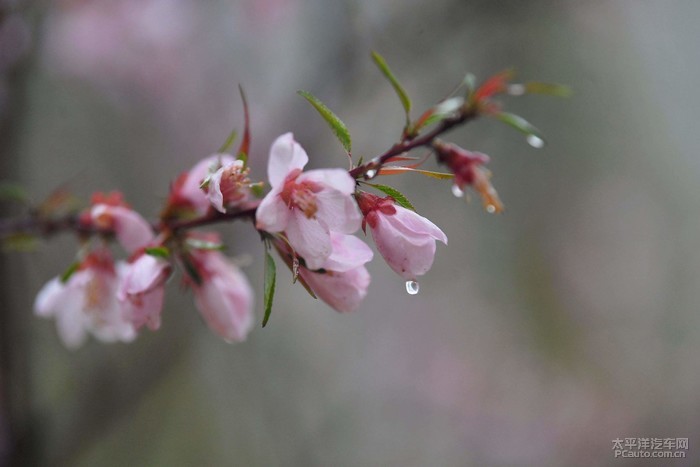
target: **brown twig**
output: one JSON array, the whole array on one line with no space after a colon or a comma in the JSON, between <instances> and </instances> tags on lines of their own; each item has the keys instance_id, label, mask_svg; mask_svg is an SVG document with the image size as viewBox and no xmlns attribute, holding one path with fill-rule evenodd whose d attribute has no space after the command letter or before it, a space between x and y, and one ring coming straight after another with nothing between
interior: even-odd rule
<instances>
[{"instance_id":1,"label":"brown twig","mask_svg":"<svg viewBox=\"0 0 700 467\"><path fill-rule=\"evenodd\" d=\"M82 236L101 235L108 235L112 232L81 223L78 215L70 214L56 218L49 218L33 214L25 218L19 219L0 219L0 237L16 234L24 234L37 235L47 238L64 231L72 231ZM394 145L385 152L364 164L351 169L349 173L353 178L358 179L366 175L371 170L378 171L394 157L420 147L431 147L433 143L438 137L451 130L476 118L479 113L472 107L465 107L458 115L441 121L434 129L424 135L413 138L405 138L400 142ZM165 220L153 223L153 228L156 233L166 232L177 233L191 229L215 224L243 219L253 220L260 202L255 201L237 210L225 213L212 210L202 217L186 220Z\"/></svg>"},{"instance_id":2,"label":"brown twig","mask_svg":"<svg viewBox=\"0 0 700 467\"><path fill-rule=\"evenodd\" d=\"M457 116L443 120L431 131L422 136L411 139L406 138L393 146L383 154L374 158L368 162L349 171L350 175L356 179L366 175L368 171L373 170L378 171L387 162L394 157L420 147L430 147L435 139L454 128L474 119L478 116L478 112L472 107L468 107Z\"/></svg>"}]
</instances>

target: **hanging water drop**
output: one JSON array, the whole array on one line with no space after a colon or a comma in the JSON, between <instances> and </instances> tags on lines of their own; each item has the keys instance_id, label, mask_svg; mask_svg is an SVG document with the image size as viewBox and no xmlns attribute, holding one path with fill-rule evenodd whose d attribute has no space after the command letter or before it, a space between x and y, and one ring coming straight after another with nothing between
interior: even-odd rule
<instances>
[{"instance_id":1,"label":"hanging water drop","mask_svg":"<svg viewBox=\"0 0 700 467\"><path fill-rule=\"evenodd\" d=\"M452 193L455 197L460 198L464 196L464 192L457 184L453 184L451 189L452 191Z\"/></svg>"},{"instance_id":2,"label":"hanging water drop","mask_svg":"<svg viewBox=\"0 0 700 467\"><path fill-rule=\"evenodd\" d=\"M539 149L544 147L545 143L545 141L541 138L533 134L529 134L526 138L527 143L534 148Z\"/></svg>"},{"instance_id":3,"label":"hanging water drop","mask_svg":"<svg viewBox=\"0 0 700 467\"><path fill-rule=\"evenodd\" d=\"M496 206L492 204L490 204L486 206L486 211L491 214L495 213L496 211Z\"/></svg>"},{"instance_id":4,"label":"hanging water drop","mask_svg":"<svg viewBox=\"0 0 700 467\"><path fill-rule=\"evenodd\" d=\"M377 172L376 170L372 169L368 170L367 170L366 174L366 178L369 179L371 179L375 177Z\"/></svg>"},{"instance_id":5,"label":"hanging water drop","mask_svg":"<svg viewBox=\"0 0 700 467\"><path fill-rule=\"evenodd\" d=\"M410 281L406 281L405 286L406 284L406 290L409 295L414 295L418 294L419 290L419 284L418 282L413 280L408 280Z\"/></svg>"}]
</instances>

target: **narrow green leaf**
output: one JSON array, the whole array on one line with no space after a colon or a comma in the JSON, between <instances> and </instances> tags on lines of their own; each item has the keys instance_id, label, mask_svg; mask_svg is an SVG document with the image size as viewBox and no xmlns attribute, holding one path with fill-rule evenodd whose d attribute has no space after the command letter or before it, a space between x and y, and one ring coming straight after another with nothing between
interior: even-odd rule
<instances>
[{"instance_id":1,"label":"narrow green leaf","mask_svg":"<svg viewBox=\"0 0 700 467\"><path fill-rule=\"evenodd\" d=\"M16 183L8 181L0 181L0 201L9 201L26 202L28 198L27 194L24 188L20 185Z\"/></svg>"},{"instance_id":2,"label":"narrow green leaf","mask_svg":"<svg viewBox=\"0 0 700 467\"><path fill-rule=\"evenodd\" d=\"M342 145L348 154L351 154L351 148L352 144L350 134L346 126L329 108L313 95L307 91L299 90L297 93L308 101L319 113L327 122Z\"/></svg>"},{"instance_id":3,"label":"narrow green leaf","mask_svg":"<svg viewBox=\"0 0 700 467\"><path fill-rule=\"evenodd\" d=\"M405 208L414 211L416 211L415 207L411 203L401 192L392 187L386 185L374 184L368 184L371 186L393 198L396 202L396 203Z\"/></svg>"},{"instance_id":4,"label":"narrow green leaf","mask_svg":"<svg viewBox=\"0 0 700 467\"><path fill-rule=\"evenodd\" d=\"M572 94L572 90L569 86L553 83L530 82L524 84L524 89L526 94L540 94L549 95L557 97L570 97Z\"/></svg>"},{"instance_id":5,"label":"narrow green leaf","mask_svg":"<svg viewBox=\"0 0 700 467\"><path fill-rule=\"evenodd\" d=\"M262 328L266 326L271 314L274 296L276 279L276 266L273 258L266 248L265 256L264 277L264 316L262 324Z\"/></svg>"},{"instance_id":6,"label":"narrow green leaf","mask_svg":"<svg viewBox=\"0 0 700 467\"><path fill-rule=\"evenodd\" d=\"M227 153L231 148L237 137L237 132L234 128L228 136L226 140L219 149L217 153Z\"/></svg>"},{"instance_id":7,"label":"narrow green leaf","mask_svg":"<svg viewBox=\"0 0 700 467\"><path fill-rule=\"evenodd\" d=\"M61 274L60 279L61 283L66 283L74 273L78 270L80 266L80 262L78 261L74 261L74 262L70 264L66 270Z\"/></svg>"},{"instance_id":8,"label":"narrow green leaf","mask_svg":"<svg viewBox=\"0 0 700 467\"><path fill-rule=\"evenodd\" d=\"M535 138L544 144L544 139L540 131L526 120L518 115L506 112L502 112L495 114L495 118L509 125L529 137Z\"/></svg>"},{"instance_id":9,"label":"narrow green leaf","mask_svg":"<svg viewBox=\"0 0 700 467\"><path fill-rule=\"evenodd\" d=\"M148 247L144 249L145 253L154 257L166 259L170 257L170 252L168 248L164 246L159 246L155 247Z\"/></svg>"},{"instance_id":10,"label":"narrow green leaf","mask_svg":"<svg viewBox=\"0 0 700 467\"><path fill-rule=\"evenodd\" d=\"M380 70L390 83L394 89L402 104L406 115L406 126L410 126L410 119L411 101L403 87L391 71L388 66L384 58L379 53L372 51L372 58L373 60Z\"/></svg>"},{"instance_id":11,"label":"narrow green leaf","mask_svg":"<svg viewBox=\"0 0 700 467\"><path fill-rule=\"evenodd\" d=\"M250 149L251 136L250 133L250 119L249 110L246 97L244 92L242 86L239 85L239 90L241 97L244 109L244 129L243 138L237 154L237 159L242 160L245 166L247 164L248 156Z\"/></svg>"},{"instance_id":12,"label":"narrow green leaf","mask_svg":"<svg viewBox=\"0 0 700 467\"><path fill-rule=\"evenodd\" d=\"M379 175L399 175L408 172L413 172L433 178L441 180L448 180L454 178L454 174L448 173L438 172L421 169L417 169L409 167L395 166L386 166L379 170Z\"/></svg>"},{"instance_id":13,"label":"narrow green leaf","mask_svg":"<svg viewBox=\"0 0 700 467\"><path fill-rule=\"evenodd\" d=\"M181 254L180 257L181 263L184 268L186 273L189 277L196 285L200 286L204 283L202 277L194 263L192 261L188 254Z\"/></svg>"}]
</instances>

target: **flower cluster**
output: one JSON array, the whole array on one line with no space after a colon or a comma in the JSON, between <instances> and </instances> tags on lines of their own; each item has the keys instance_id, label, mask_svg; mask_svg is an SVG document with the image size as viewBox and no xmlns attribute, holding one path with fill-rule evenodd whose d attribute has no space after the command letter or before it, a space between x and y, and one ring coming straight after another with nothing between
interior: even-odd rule
<instances>
[{"instance_id":1,"label":"flower cluster","mask_svg":"<svg viewBox=\"0 0 700 467\"><path fill-rule=\"evenodd\" d=\"M253 326L253 291L245 275L219 251L221 243L216 234L197 232L176 233L164 230L156 237L153 226L125 203L119 194L96 194L90 208L80 216L81 226L112 234L128 256L128 260L115 261L104 243L89 250L61 277L54 278L40 291L34 307L38 315L56 318L61 337L68 347L80 346L88 333L105 342L133 340L144 325L153 331L160 328L165 286L177 263L185 271L184 282L194 293L194 301L211 330L228 341L243 341ZM390 267L404 279L413 280L427 272L433 263L437 240L447 244L446 235L429 220L395 203L394 198L377 196L359 189L357 181L344 169L303 170L310 158L288 132L277 138L271 147L268 165L268 178L271 189L256 207L255 220L256 229L272 242L293 273L309 290L339 312L355 311L367 294L371 278L365 265L374 257L370 247L353 234L369 225L378 250ZM227 154L216 154L199 162L189 171L182 174L172 186L162 218L186 220L235 212L248 204L252 196L248 169L243 161Z\"/></svg>"},{"instance_id":2,"label":"flower cluster","mask_svg":"<svg viewBox=\"0 0 700 467\"><path fill-rule=\"evenodd\" d=\"M243 95L246 125L243 140L235 156L229 152L233 137L216 153L200 161L173 182L158 221L149 223L117 194L95 194L89 207L73 217L58 219L50 217L54 201L34 210L34 217L22 225L44 235L63 228L74 228L82 243L76 261L61 275L49 281L38 294L34 309L39 316L55 318L60 336L68 347L81 346L89 333L104 342L131 342L143 328L160 329L167 282L179 269L184 287L193 294L195 304L209 328L228 342L243 341L254 326L254 292L246 276L234 262L221 253L224 246L218 234L204 229L215 223L244 219L251 220L265 247L263 327L269 319L276 282L274 252L291 271L292 283L300 283L309 293L340 313L356 310L367 295L371 279L366 265L375 257L372 248L355 234L360 230L371 235L377 251L392 270L406 282L406 290L413 295L418 291L417 279L432 269L438 242L447 245L447 236L436 224L419 214L404 195L388 185L373 183L377 176L415 173L452 181L454 194L460 197L469 186L481 196L487 212L501 212L504 208L485 168L489 157L440 140L438 136L481 115L494 117L527 134L530 144L540 148L543 141L523 118L503 112L493 98L499 95L562 90L542 83L510 84L511 73L498 74L476 88L465 79L466 95L451 97L424 112L418 120L411 122L406 94L377 54L373 57L405 103L406 123L400 140L383 154L364 163L352 161L350 133L341 121L312 94L301 92L330 124L351 160L351 169L331 168L304 171L310 157L290 132L280 136L272 143L268 160L266 181L253 181L247 164L250 141L248 108ZM421 168L428 158L417 159L408 154L416 148L428 148L450 173L437 172ZM109 243L115 239L126 256L115 260Z\"/></svg>"}]
</instances>

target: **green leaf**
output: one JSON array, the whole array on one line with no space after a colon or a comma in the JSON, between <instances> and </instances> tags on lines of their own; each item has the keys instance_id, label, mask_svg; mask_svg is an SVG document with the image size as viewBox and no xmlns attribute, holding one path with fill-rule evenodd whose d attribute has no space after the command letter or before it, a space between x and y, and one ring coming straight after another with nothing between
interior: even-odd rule
<instances>
[{"instance_id":1,"label":"green leaf","mask_svg":"<svg viewBox=\"0 0 700 467\"><path fill-rule=\"evenodd\" d=\"M27 194L24 188L20 185L16 183L8 181L0 181L0 201L9 201L26 202L28 198Z\"/></svg>"},{"instance_id":2,"label":"green leaf","mask_svg":"<svg viewBox=\"0 0 700 467\"><path fill-rule=\"evenodd\" d=\"M241 97L244 109L244 129L243 138L237 154L237 159L242 160L244 164L244 166L247 165L248 156L250 149L251 136L250 133L250 119L249 110L246 97L244 92L242 86L239 85L239 90Z\"/></svg>"},{"instance_id":3,"label":"green leaf","mask_svg":"<svg viewBox=\"0 0 700 467\"><path fill-rule=\"evenodd\" d=\"M148 247L144 249L145 253L154 257L166 259L170 257L170 252L168 248L164 246L159 246L155 247Z\"/></svg>"},{"instance_id":4,"label":"green leaf","mask_svg":"<svg viewBox=\"0 0 700 467\"><path fill-rule=\"evenodd\" d=\"M386 166L379 170L379 175L398 175L409 172L413 172L433 178L441 180L448 180L454 178L454 174L448 173L438 172L421 169L417 169L409 167L395 166Z\"/></svg>"},{"instance_id":5,"label":"green leaf","mask_svg":"<svg viewBox=\"0 0 700 467\"><path fill-rule=\"evenodd\" d=\"M495 118L509 125L524 134L528 136L528 142L535 147L541 147L545 141L540 131L526 120L518 115L506 112L501 112L495 115Z\"/></svg>"},{"instance_id":6,"label":"green leaf","mask_svg":"<svg viewBox=\"0 0 700 467\"><path fill-rule=\"evenodd\" d=\"M346 126L329 108L313 95L307 91L299 90L297 93L308 101L319 113L327 122L342 145L348 154L351 154L351 148L352 144L350 134Z\"/></svg>"},{"instance_id":7,"label":"green leaf","mask_svg":"<svg viewBox=\"0 0 700 467\"><path fill-rule=\"evenodd\" d=\"M231 148L237 137L237 132L234 128L228 136L226 140L222 145L217 152L220 153L227 153Z\"/></svg>"},{"instance_id":8,"label":"green leaf","mask_svg":"<svg viewBox=\"0 0 700 467\"><path fill-rule=\"evenodd\" d=\"M181 263L185 270L185 271L190 278L196 285L201 286L203 283L203 279L197 268L188 254L184 254L180 256Z\"/></svg>"},{"instance_id":9,"label":"green leaf","mask_svg":"<svg viewBox=\"0 0 700 467\"><path fill-rule=\"evenodd\" d=\"M530 82L524 84L524 89L526 94L541 94L559 97L570 97L573 92L569 86L553 83Z\"/></svg>"},{"instance_id":10,"label":"green leaf","mask_svg":"<svg viewBox=\"0 0 700 467\"><path fill-rule=\"evenodd\" d=\"M411 101L406 92L389 68L384 58L379 53L372 51L372 58L377 66L393 87L403 106L406 116L406 127L410 126L410 119Z\"/></svg>"},{"instance_id":11,"label":"green leaf","mask_svg":"<svg viewBox=\"0 0 700 467\"><path fill-rule=\"evenodd\" d=\"M61 283L66 283L74 273L78 270L80 266L80 262L78 261L74 261L74 262L70 264L66 270L61 274L60 279Z\"/></svg>"},{"instance_id":12,"label":"green leaf","mask_svg":"<svg viewBox=\"0 0 700 467\"><path fill-rule=\"evenodd\" d=\"M7 236L2 239L2 250L7 252L11 251L16 252L28 252L35 251L38 247L40 242L36 236L22 232L14 233Z\"/></svg>"},{"instance_id":13,"label":"green leaf","mask_svg":"<svg viewBox=\"0 0 700 467\"><path fill-rule=\"evenodd\" d=\"M262 328L266 326L271 314L274 296L276 279L276 266L273 258L266 248L265 256L264 279L264 316L262 324Z\"/></svg>"},{"instance_id":14,"label":"green leaf","mask_svg":"<svg viewBox=\"0 0 700 467\"><path fill-rule=\"evenodd\" d=\"M262 198L264 195L264 183L262 182L258 182L260 183L255 183L250 186L251 193L257 198Z\"/></svg>"},{"instance_id":15,"label":"green leaf","mask_svg":"<svg viewBox=\"0 0 700 467\"><path fill-rule=\"evenodd\" d=\"M396 203L405 208L414 211L416 211L415 207L414 207L406 197L406 196L394 188L386 185L374 184L368 184L371 186L393 198L396 202Z\"/></svg>"}]
</instances>

